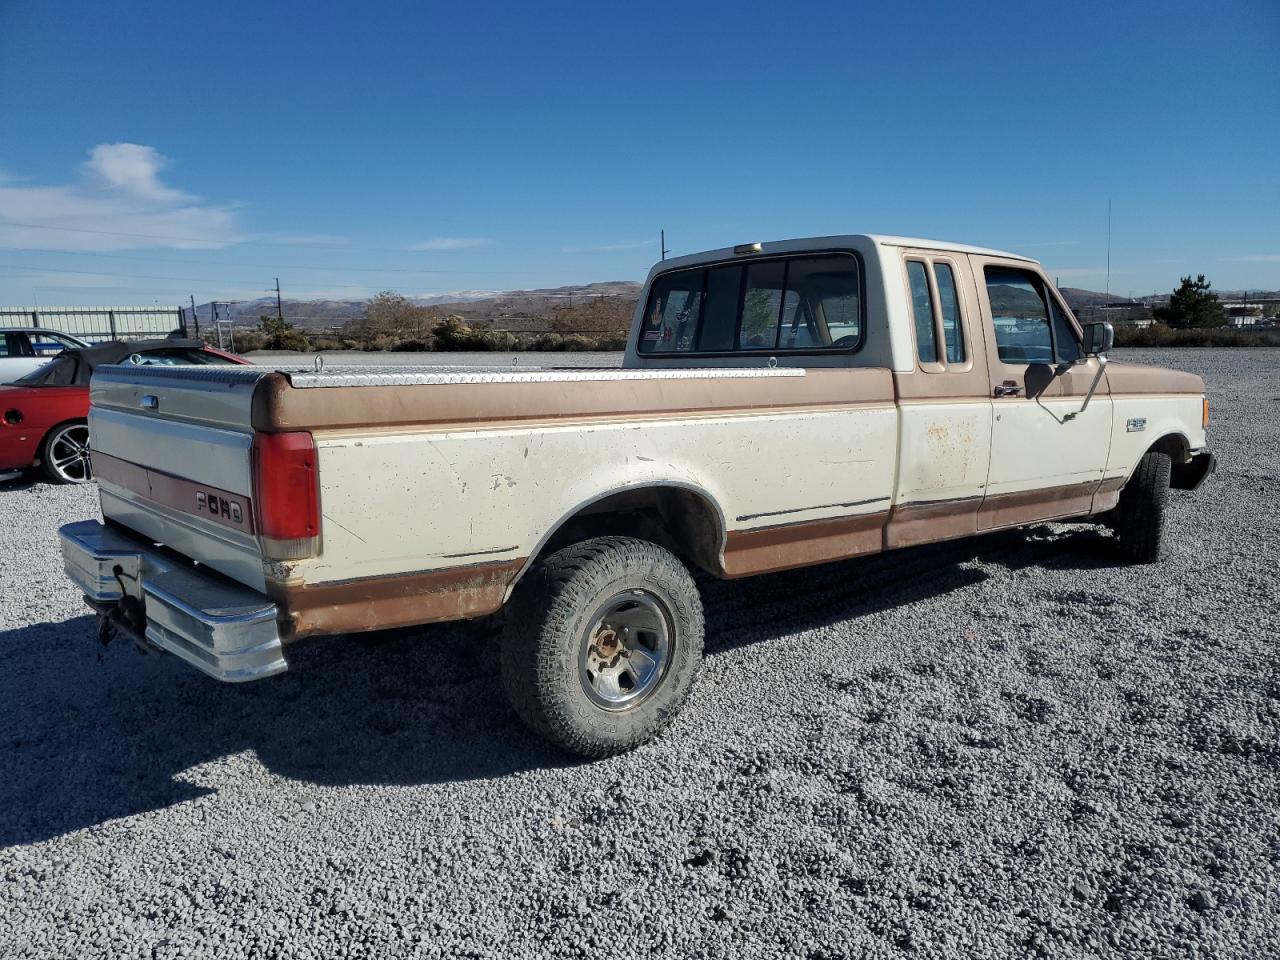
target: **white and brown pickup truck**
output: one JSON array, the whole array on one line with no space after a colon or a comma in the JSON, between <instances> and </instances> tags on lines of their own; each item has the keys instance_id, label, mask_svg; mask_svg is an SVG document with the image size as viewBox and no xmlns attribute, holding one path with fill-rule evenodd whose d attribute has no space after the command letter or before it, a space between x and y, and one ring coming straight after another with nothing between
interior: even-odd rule
<instances>
[{"instance_id":1,"label":"white and brown pickup truck","mask_svg":"<svg viewBox=\"0 0 1280 960\"><path fill-rule=\"evenodd\" d=\"M1158 560L1168 488L1195 488L1212 469L1203 381L1193 375L1105 360L1112 333L1107 325L1080 326L1036 261L994 250L905 238L850 235L732 247L659 263L645 283L622 369L395 367L296 370L236 367L103 367L92 381L92 455L105 522L77 522L61 529L66 568L104 624L229 682L262 678L286 670L289 644L303 638L503 614L502 677L515 709L535 729L570 750L594 757L633 747L662 728L686 696L701 662L704 618L692 570L739 578L1050 520L1101 521L1115 530L1117 547L1139 562Z\"/></svg>"}]
</instances>

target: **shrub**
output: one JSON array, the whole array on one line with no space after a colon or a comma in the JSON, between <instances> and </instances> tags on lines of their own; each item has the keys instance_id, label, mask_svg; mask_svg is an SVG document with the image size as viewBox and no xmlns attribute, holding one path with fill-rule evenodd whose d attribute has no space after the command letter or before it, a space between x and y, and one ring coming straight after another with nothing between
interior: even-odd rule
<instances>
[{"instance_id":1,"label":"shrub","mask_svg":"<svg viewBox=\"0 0 1280 960\"><path fill-rule=\"evenodd\" d=\"M596 349L595 341L590 338L580 334L571 334L564 337L562 349L572 352L581 352L590 351Z\"/></svg>"},{"instance_id":2,"label":"shrub","mask_svg":"<svg viewBox=\"0 0 1280 960\"><path fill-rule=\"evenodd\" d=\"M1164 324L1156 323L1143 328L1123 327L1117 328L1115 342L1119 347L1280 347L1280 330L1251 331L1226 328L1196 328L1174 329Z\"/></svg>"},{"instance_id":3,"label":"shrub","mask_svg":"<svg viewBox=\"0 0 1280 960\"><path fill-rule=\"evenodd\" d=\"M234 346L236 351L244 353L266 349L268 342L268 336L258 331L235 331L233 335ZM211 338L206 337L206 341L216 346L217 340L215 335Z\"/></svg>"}]
</instances>

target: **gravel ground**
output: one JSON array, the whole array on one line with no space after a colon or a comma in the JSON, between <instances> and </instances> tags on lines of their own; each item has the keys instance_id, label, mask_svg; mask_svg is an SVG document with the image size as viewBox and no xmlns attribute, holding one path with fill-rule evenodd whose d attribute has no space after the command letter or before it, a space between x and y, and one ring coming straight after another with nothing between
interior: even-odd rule
<instances>
[{"instance_id":1,"label":"gravel ground","mask_svg":"<svg viewBox=\"0 0 1280 960\"><path fill-rule=\"evenodd\" d=\"M573 763L524 732L498 694L494 649L477 631L446 627L313 643L298 649L293 672L256 686L219 686L171 659L95 644L91 620L61 573L54 536L58 524L97 513L93 490L28 485L0 490L0 764L0 955L7 957L345 956L1012 957L1272 957L1280 955L1280 584L1280 351L1129 352L1202 373L1210 385L1219 471L1198 494L1172 494L1170 558L1158 567L1123 567L1094 528L1061 524L709 588L706 672L674 728L648 748L600 763Z\"/></svg>"}]
</instances>

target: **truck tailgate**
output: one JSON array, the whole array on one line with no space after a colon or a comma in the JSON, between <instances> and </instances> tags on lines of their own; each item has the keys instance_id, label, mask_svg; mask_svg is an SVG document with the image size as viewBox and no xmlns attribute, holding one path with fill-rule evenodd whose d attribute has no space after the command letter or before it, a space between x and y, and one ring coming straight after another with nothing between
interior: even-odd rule
<instances>
[{"instance_id":1,"label":"truck tailgate","mask_svg":"<svg viewBox=\"0 0 1280 960\"><path fill-rule=\"evenodd\" d=\"M166 367L106 366L96 370L91 386L90 430L93 461L104 517L260 591L265 588L262 554L253 524L251 463L253 394L256 384L270 371L249 367Z\"/></svg>"}]
</instances>

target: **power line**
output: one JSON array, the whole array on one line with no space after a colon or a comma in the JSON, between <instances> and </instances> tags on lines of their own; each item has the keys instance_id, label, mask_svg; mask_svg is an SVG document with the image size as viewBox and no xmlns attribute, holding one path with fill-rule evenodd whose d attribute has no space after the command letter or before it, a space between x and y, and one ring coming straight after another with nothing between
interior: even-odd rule
<instances>
[{"instance_id":1,"label":"power line","mask_svg":"<svg viewBox=\"0 0 1280 960\"><path fill-rule=\"evenodd\" d=\"M34 224L0 219L0 225L65 232L85 233L90 234L160 240L202 243L207 244L221 241L211 241L209 237L197 238L166 235L167 236L135 233L60 226L45 224Z\"/></svg>"}]
</instances>

